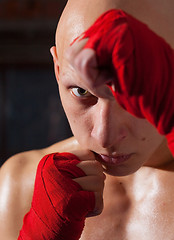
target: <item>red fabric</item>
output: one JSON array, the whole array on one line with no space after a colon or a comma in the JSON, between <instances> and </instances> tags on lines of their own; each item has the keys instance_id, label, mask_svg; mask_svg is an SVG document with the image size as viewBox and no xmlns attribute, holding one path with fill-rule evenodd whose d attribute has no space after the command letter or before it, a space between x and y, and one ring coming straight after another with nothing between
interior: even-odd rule
<instances>
[{"instance_id":1,"label":"red fabric","mask_svg":"<svg viewBox=\"0 0 174 240\"><path fill-rule=\"evenodd\" d=\"M95 50L100 69L107 69L113 74L114 78L115 91L113 93L115 97L122 107L134 115L141 118L145 118L155 125L160 133L166 135L171 152L174 154L174 50L160 37L153 32L144 24L121 10L110 10L97 19L97 21L83 34L83 38L89 38L85 48L91 48Z\"/></svg>"},{"instance_id":2,"label":"red fabric","mask_svg":"<svg viewBox=\"0 0 174 240\"><path fill-rule=\"evenodd\" d=\"M39 164L37 171L34 192L31 208L29 212L24 218L23 226L20 232L19 240L69 240L75 240L79 239L83 229L86 215L94 209L95 201L94 193L82 190L79 184L71 179L85 176L85 173L81 169L76 166L80 160L75 155L68 153L54 153L56 154L51 154L44 157Z\"/></svg>"}]
</instances>

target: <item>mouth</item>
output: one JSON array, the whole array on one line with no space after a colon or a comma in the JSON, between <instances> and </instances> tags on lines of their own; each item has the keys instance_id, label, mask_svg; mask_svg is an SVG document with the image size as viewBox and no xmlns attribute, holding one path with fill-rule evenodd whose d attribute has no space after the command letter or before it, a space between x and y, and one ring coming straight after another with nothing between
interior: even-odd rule
<instances>
[{"instance_id":1,"label":"mouth","mask_svg":"<svg viewBox=\"0 0 174 240\"><path fill-rule=\"evenodd\" d=\"M106 163L110 165L119 165L125 162L130 159L133 154L134 153L128 154L122 154L113 156L109 156L101 154L99 154L95 153L96 159L97 160L102 163Z\"/></svg>"}]
</instances>

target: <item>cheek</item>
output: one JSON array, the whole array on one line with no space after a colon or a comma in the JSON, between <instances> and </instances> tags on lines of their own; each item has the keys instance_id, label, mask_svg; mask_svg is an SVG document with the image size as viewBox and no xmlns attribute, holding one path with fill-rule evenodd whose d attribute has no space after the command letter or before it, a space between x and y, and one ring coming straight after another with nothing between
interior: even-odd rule
<instances>
[{"instance_id":1,"label":"cheek","mask_svg":"<svg viewBox=\"0 0 174 240\"><path fill-rule=\"evenodd\" d=\"M85 147L89 146L90 141L91 125L87 120L85 116L76 114L72 113L74 114L68 114L68 119L71 129L73 133L73 134L78 141L80 145Z\"/></svg>"},{"instance_id":2,"label":"cheek","mask_svg":"<svg viewBox=\"0 0 174 240\"><path fill-rule=\"evenodd\" d=\"M72 131L74 135L78 141L81 145L86 145L87 142L89 142L90 135L92 127L92 123L89 111L83 109L80 104L79 104L72 98L70 94L64 93L66 92L61 91L61 99L63 107L70 125Z\"/></svg>"},{"instance_id":3,"label":"cheek","mask_svg":"<svg viewBox=\"0 0 174 240\"><path fill-rule=\"evenodd\" d=\"M144 153L145 154L150 154L155 151L162 142L164 140L164 136L160 135L154 126L144 119L137 119L135 124L134 122L134 135L139 141L139 146Z\"/></svg>"}]
</instances>

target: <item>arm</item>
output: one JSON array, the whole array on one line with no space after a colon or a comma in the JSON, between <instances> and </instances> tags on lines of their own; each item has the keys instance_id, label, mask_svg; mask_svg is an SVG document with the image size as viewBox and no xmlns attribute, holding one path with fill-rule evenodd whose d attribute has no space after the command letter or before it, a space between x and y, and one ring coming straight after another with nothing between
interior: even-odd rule
<instances>
[{"instance_id":1,"label":"arm","mask_svg":"<svg viewBox=\"0 0 174 240\"><path fill-rule=\"evenodd\" d=\"M76 154L78 152L80 159L84 160L89 157L88 151L83 151L77 142L74 138L71 138L66 140L59 143L54 144L48 148L40 150L27 152L18 154L9 159L2 167L0 171L0 227L1 237L5 240L16 240L18 236L23 223L23 219L26 213L30 210L33 194L34 184L36 172L37 167L40 160L46 153L58 152L71 151ZM92 171L96 168L102 168L98 164L95 168L90 161L90 163L86 162L81 162L83 170L87 169L87 173ZM98 205L101 212L102 206L102 194L99 194L97 206ZM85 184L83 180L81 184L83 188L87 188L89 184ZM95 186L92 183L91 186Z\"/></svg>"},{"instance_id":2,"label":"arm","mask_svg":"<svg viewBox=\"0 0 174 240\"><path fill-rule=\"evenodd\" d=\"M75 155L68 153L53 153L45 156L40 162L37 169L33 197L30 211L25 215L23 225L18 239L24 240L35 239L68 239L78 240L82 232L86 215L92 212L95 206L95 202L94 193L88 189L83 190L82 186L78 184L78 180L88 178L85 171L79 167L81 162Z\"/></svg>"},{"instance_id":3,"label":"arm","mask_svg":"<svg viewBox=\"0 0 174 240\"><path fill-rule=\"evenodd\" d=\"M11 158L1 167L0 174L0 230L2 239L7 240L17 240L18 232L22 225L23 217L30 207L32 196L33 187L35 175L35 166L28 163L28 154L22 153ZM30 153L31 154L33 157L33 153Z\"/></svg>"},{"instance_id":4,"label":"arm","mask_svg":"<svg viewBox=\"0 0 174 240\"><path fill-rule=\"evenodd\" d=\"M25 214L29 211L32 199L35 177L37 166L39 162L43 156L49 153L56 152L62 152L67 151L70 149L79 151L80 147L74 137L70 138L55 144L45 149L29 151L22 153L17 154L8 159L0 169L0 230L1 236L3 240L16 240L23 223L23 218Z\"/></svg>"}]
</instances>

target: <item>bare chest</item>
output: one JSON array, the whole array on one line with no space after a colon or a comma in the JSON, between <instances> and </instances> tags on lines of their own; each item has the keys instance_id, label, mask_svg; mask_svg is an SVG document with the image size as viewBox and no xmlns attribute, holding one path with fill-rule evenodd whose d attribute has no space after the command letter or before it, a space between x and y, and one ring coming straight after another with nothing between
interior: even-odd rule
<instances>
[{"instance_id":1,"label":"bare chest","mask_svg":"<svg viewBox=\"0 0 174 240\"><path fill-rule=\"evenodd\" d=\"M141 189L132 189L132 192L127 193L123 186L118 186L113 192L113 189L107 190L104 193L104 209L101 215L94 217L88 218L81 238L80 240L133 240L137 239L146 240L164 240L162 239L170 240L174 240L174 197L173 190L169 187L162 189L158 189L163 186L154 186L152 183L149 187L148 185ZM151 187L148 191L148 189L151 185Z\"/></svg>"}]
</instances>

